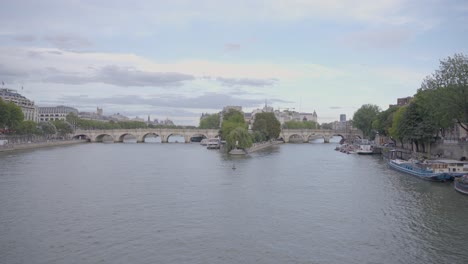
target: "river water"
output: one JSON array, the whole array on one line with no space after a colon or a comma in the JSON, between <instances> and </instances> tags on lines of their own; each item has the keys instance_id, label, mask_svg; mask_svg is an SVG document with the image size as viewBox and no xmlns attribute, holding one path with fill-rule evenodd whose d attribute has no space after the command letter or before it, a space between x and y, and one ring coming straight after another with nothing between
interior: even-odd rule
<instances>
[{"instance_id":1,"label":"river water","mask_svg":"<svg viewBox=\"0 0 468 264\"><path fill-rule=\"evenodd\" d=\"M208 150L197 144L101 144L97 143L5 153L0 153L0 263L222 263L468 263L468 197L454 191L451 183L431 183L390 170L379 156L348 155L334 151L335 144L285 144L243 157L230 157L215 150Z\"/></svg>"}]
</instances>

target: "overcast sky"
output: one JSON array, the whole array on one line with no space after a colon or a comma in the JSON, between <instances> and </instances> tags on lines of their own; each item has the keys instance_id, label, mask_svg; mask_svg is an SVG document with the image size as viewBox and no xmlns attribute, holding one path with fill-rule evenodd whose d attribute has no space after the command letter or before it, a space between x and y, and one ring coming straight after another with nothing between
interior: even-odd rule
<instances>
[{"instance_id":1,"label":"overcast sky","mask_svg":"<svg viewBox=\"0 0 468 264\"><path fill-rule=\"evenodd\" d=\"M188 1L182 0L154 1L2 0L0 20L0 80L9 88L16 89L38 105L69 105L84 111L95 111L96 107L102 107L105 114L119 113L132 117L171 119L180 125L197 125L201 112L217 113L224 105L242 105L245 111L262 107L265 101L276 109L293 108L297 111L308 112L317 111L319 123L339 120L339 114L347 114L348 120L363 103L377 104L384 110L399 97L412 96L420 86L422 80L438 68L439 60L457 53L468 54L468 1L434 0L414 1L396 0L284 0L244 0L232 1L206 0Z\"/></svg>"}]
</instances>

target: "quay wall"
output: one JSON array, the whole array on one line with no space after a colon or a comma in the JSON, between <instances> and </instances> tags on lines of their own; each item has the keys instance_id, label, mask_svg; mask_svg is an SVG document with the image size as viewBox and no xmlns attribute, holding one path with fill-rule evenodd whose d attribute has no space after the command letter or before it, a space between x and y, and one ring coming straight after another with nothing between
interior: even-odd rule
<instances>
[{"instance_id":1,"label":"quay wall","mask_svg":"<svg viewBox=\"0 0 468 264\"><path fill-rule=\"evenodd\" d=\"M59 146L77 144L88 142L85 140L61 140L59 141L50 141L30 143L16 144L12 144L0 146L0 152L4 152L18 150L32 149L39 148L48 147Z\"/></svg>"},{"instance_id":2,"label":"quay wall","mask_svg":"<svg viewBox=\"0 0 468 264\"><path fill-rule=\"evenodd\" d=\"M246 150L247 154L269 147L275 145L284 143L281 141L267 141L269 142L257 143L256 143L251 147Z\"/></svg>"}]
</instances>

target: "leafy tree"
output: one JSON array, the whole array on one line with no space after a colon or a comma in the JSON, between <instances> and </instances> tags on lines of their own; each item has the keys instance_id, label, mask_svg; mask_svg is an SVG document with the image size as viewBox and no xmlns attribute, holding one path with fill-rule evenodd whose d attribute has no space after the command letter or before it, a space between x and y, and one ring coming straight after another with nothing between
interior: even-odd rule
<instances>
[{"instance_id":1,"label":"leafy tree","mask_svg":"<svg viewBox=\"0 0 468 264\"><path fill-rule=\"evenodd\" d=\"M402 106L404 107L399 107L397 111L395 112L393 116L393 120L391 128L389 129L389 133L391 137L399 141L400 141L402 147L403 147L404 139L406 131L403 122L403 116L404 116L407 109L407 106Z\"/></svg>"},{"instance_id":2,"label":"leafy tree","mask_svg":"<svg viewBox=\"0 0 468 264\"><path fill-rule=\"evenodd\" d=\"M28 121L23 121L17 125L16 126L14 129L15 129L15 133L21 135L31 135L36 134L36 135L41 133L41 131L37 128L37 124L33 121L27 120Z\"/></svg>"},{"instance_id":3,"label":"leafy tree","mask_svg":"<svg viewBox=\"0 0 468 264\"><path fill-rule=\"evenodd\" d=\"M227 150L229 151L237 147L243 149L248 148L252 146L252 138L248 131L245 127L237 127L230 131L230 132L226 139L227 145ZM237 141L237 146L236 144Z\"/></svg>"},{"instance_id":4,"label":"leafy tree","mask_svg":"<svg viewBox=\"0 0 468 264\"><path fill-rule=\"evenodd\" d=\"M55 125L50 122L41 122L38 124L40 131L41 129L42 134L48 137L48 136L53 135L57 133L57 129L56 129Z\"/></svg>"},{"instance_id":5,"label":"leafy tree","mask_svg":"<svg viewBox=\"0 0 468 264\"><path fill-rule=\"evenodd\" d=\"M380 135L388 136L390 135L389 131L392 126L393 122L393 117L394 113L398 110L398 107L390 107L390 108L386 110L379 113L376 118L372 123L372 128L378 131Z\"/></svg>"},{"instance_id":6,"label":"leafy tree","mask_svg":"<svg viewBox=\"0 0 468 264\"><path fill-rule=\"evenodd\" d=\"M331 123L322 123L320 127L322 129L333 129L333 124Z\"/></svg>"},{"instance_id":7,"label":"leafy tree","mask_svg":"<svg viewBox=\"0 0 468 264\"><path fill-rule=\"evenodd\" d=\"M73 133L74 132L73 129L72 125L66 121L62 120L55 120L57 121L53 121L53 123L56 128L58 134L62 136Z\"/></svg>"},{"instance_id":8,"label":"leafy tree","mask_svg":"<svg viewBox=\"0 0 468 264\"><path fill-rule=\"evenodd\" d=\"M353 125L362 131L364 136L367 137L371 137L372 135L372 124L373 122L377 117L380 111L380 108L376 105L369 104L365 104L359 109L355 112L353 118Z\"/></svg>"},{"instance_id":9,"label":"leafy tree","mask_svg":"<svg viewBox=\"0 0 468 264\"><path fill-rule=\"evenodd\" d=\"M318 124L316 122L312 121L288 121L283 124L283 128L288 129L316 129L318 128Z\"/></svg>"},{"instance_id":10,"label":"leafy tree","mask_svg":"<svg viewBox=\"0 0 468 264\"><path fill-rule=\"evenodd\" d=\"M220 118L219 114L212 114L210 115L209 115L200 120L200 126L198 126L202 129L218 129L219 127L220 122Z\"/></svg>"},{"instance_id":11,"label":"leafy tree","mask_svg":"<svg viewBox=\"0 0 468 264\"><path fill-rule=\"evenodd\" d=\"M223 121L221 127L221 137L227 140L228 136L232 130L233 130L238 127L241 127L247 129L247 124L245 123L244 116L241 112L233 109L230 109L228 112L223 115Z\"/></svg>"},{"instance_id":12,"label":"leafy tree","mask_svg":"<svg viewBox=\"0 0 468 264\"><path fill-rule=\"evenodd\" d=\"M254 142L262 142L266 141L266 138L264 134L258 131L254 131L251 135L252 138Z\"/></svg>"},{"instance_id":13,"label":"leafy tree","mask_svg":"<svg viewBox=\"0 0 468 264\"><path fill-rule=\"evenodd\" d=\"M23 113L20 107L15 104L12 102L7 102L3 101L0 97L0 127L3 128L8 128L10 129L16 127L23 121L24 117Z\"/></svg>"},{"instance_id":14,"label":"leafy tree","mask_svg":"<svg viewBox=\"0 0 468 264\"><path fill-rule=\"evenodd\" d=\"M462 54L456 54L453 56L441 61L440 62L439 70L436 70L432 76L428 76L423 82L419 91L430 90L436 90L438 106L436 116L442 120L444 126L453 119L466 131L468 131L468 57Z\"/></svg>"},{"instance_id":15,"label":"leafy tree","mask_svg":"<svg viewBox=\"0 0 468 264\"><path fill-rule=\"evenodd\" d=\"M281 131L281 125L279 121L275 117L274 113L270 113L268 112L266 113L257 113L255 116L255 120L253 124L252 129L254 131L258 131L265 135L266 140L273 139L277 139Z\"/></svg>"}]
</instances>

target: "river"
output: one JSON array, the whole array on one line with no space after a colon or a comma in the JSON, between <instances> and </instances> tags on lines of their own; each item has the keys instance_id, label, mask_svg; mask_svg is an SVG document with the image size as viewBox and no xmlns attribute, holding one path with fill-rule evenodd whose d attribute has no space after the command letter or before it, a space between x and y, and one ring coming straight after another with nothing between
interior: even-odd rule
<instances>
[{"instance_id":1,"label":"river","mask_svg":"<svg viewBox=\"0 0 468 264\"><path fill-rule=\"evenodd\" d=\"M171 143L167 144L103 144L96 143L60 147L0 153L0 263L168 263L378 263L468 263L468 197L454 191L452 183L431 183L390 170L380 156L348 155L334 151L335 144L283 144L243 157L232 157L215 150L208 150L198 144Z\"/></svg>"}]
</instances>

